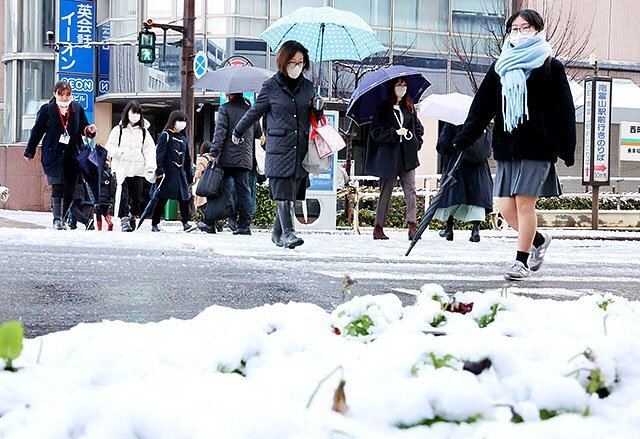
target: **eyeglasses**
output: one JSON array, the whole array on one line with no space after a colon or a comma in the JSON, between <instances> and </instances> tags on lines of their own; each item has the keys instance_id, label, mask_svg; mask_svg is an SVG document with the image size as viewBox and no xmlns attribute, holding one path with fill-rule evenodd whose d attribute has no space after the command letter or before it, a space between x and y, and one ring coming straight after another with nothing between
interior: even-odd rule
<instances>
[{"instance_id":1,"label":"eyeglasses","mask_svg":"<svg viewBox=\"0 0 640 439\"><path fill-rule=\"evenodd\" d=\"M526 34L532 31L532 26L527 24L520 27L512 27L509 29L509 33L515 34L515 33L519 32L522 34Z\"/></svg>"},{"instance_id":2,"label":"eyeglasses","mask_svg":"<svg viewBox=\"0 0 640 439\"><path fill-rule=\"evenodd\" d=\"M290 61L286 64L291 67L303 67L304 65L304 61L299 62L291 61Z\"/></svg>"}]
</instances>

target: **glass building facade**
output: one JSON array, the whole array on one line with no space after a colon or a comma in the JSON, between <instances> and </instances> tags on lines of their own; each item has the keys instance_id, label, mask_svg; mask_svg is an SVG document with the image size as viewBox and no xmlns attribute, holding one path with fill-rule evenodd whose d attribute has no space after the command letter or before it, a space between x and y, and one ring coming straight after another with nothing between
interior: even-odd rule
<instances>
[{"instance_id":1,"label":"glass building facade","mask_svg":"<svg viewBox=\"0 0 640 439\"><path fill-rule=\"evenodd\" d=\"M276 20L302 6L331 6L357 13L372 27L387 50L370 63L386 62L391 59L424 70L433 84L429 92L470 91L469 82L451 50L452 35L473 45L475 53L473 69L482 74L491 62L483 45L491 45L491 32L501 33L509 2L492 0L196 0L195 49L207 51L210 70L219 67L229 56L245 56L255 66L275 70L274 55L258 35ZM120 44L108 49L108 83L108 91L99 94L96 103L111 103L115 119L128 99L137 98L149 108L164 112L179 106L181 62L180 34L169 31L166 36L167 45L163 47L163 34L158 32L156 62L150 66L137 62L135 41L142 22L149 18L156 22L181 24L184 2L180 0L96 0L96 38ZM6 114L6 141L11 142L26 140L39 106L50 97L55 75L55 55L51 47L45 46L45 31L55 29L55 2L39 0L6 0L5 51L3 60L6 65L5 99L7 108L14 109ZM322 82L324 96L347 99L355 84L352 66L333 63L332 68L322 67L331 76ZM196 90L196 104L202 103L205 111L197 112L198 123L210 132L211 116L217 104L217 95ZM97 55L95 64L102 62Z\"/></svg>"}]
</instances>

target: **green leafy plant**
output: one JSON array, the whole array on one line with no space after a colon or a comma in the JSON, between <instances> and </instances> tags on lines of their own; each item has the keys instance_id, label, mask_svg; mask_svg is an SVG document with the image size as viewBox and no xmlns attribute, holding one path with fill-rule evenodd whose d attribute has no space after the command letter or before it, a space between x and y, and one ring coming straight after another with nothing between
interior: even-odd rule
<instances>
[{"instance_id":1,"label":"green leafy plant","mask_svg":"<svg viewBox=\"0 0 640 439\"><path fill-rule=\"evenodd\" d=\"M373 320L366 314L362 314L362 315L348 323L345 328L347 335L355 336L366 336L370 334L369 330L374 324Z\"/></svg>"},{"instance_id":2,"label":"green leafy plant","mask_svg":"<svg viewBox=\"0 0 640 439\"><path fill-rule=\"evenodd\" d=\"M555 410L553 410L541 409L539 413L540 413L540 419L543 420L547 420L559 415L560 413L559 411Z\"/></svg>"},{"instance_id":3,"label":"green leafy plant","mask_svg":"<svg viewBox=\"0 0 640 439\"><path fill-rule=\"evenodd\" d=\"M500 304L495 304L490 307L490 312L487 314L481 316L474 319L480 328L484 328L494 321L500 306Z\"/></svg>"},{"instance_id":4,"label":"green leafy plant","mask_svg":"<svg viewBox=\"0 0 640 439\"><path fill-rule=\"evenodd\" d=\"M424 365L430 365L437 369L447 367L455 370L455 367L449 363L453 360L457 360L457 358L450 354L447 354L442 357L438 358L434 353L430 352L422 355L422 359L417 362L411 369L411 374L415 376L421 370Z\"/></svg>"},{"instance_id":5,"label":"green leafy plant","mask_svg":"<svg viewBox=\"0 0 640 439\"><path fill-rule=\"evenodd\" d=\"M12 321L4 323L0 328L0 358L5 359L5 365L4 370L13 372L17 371L12 362L20 356L23 348L24 330L21 322L17 321Z\"/></svg>"},{"instance_id":6,"label":"green leafy plant","mask_svg":"<svg viewBox=\"0 0 640 439\"><path fill-rule=\"evenodd\" d=\"M434 328L439 326L447 321L447 319L445 315L443 314L436 314L430 324Z\"/></svg>"},{"instance_id":7,"label":"green leafy plant","mask_svg":"<svg viewBox=\"0 0 640 439\"><path fill-rule=\"evenodd\" d=\"M608 306L616 302L614 300L613 298L606 298L608 299L604 299L599 302L598 301L598 305L602 310L607 311Z\"/></svg>"},{"instance_id":8,"label":"green leafy plant","mask_svg":"<svg viewBox=\"0 0 640 439\"><path fill-rule=\"evenodd\" d=\"M218 371L221 373L234 373L238 374L242 376L246 376L246 372L245 371L247 362L243 358L240 362L239 366L233 369L232 368L226 365L220 364L218 367Z\"/></svg>"},{"instance_id":9,"label":"green leafy plant","mask_svg":"<svg viewBox=\"0 0 640 439\"><path fill-rule=\"evenodd\" d=\"M478 421L482 419L482 416L478 414L479 415L473 416L468 418L463 421L455 420L450 420L445 418L441 416L436 416L433 418L426 418L419 421L415 423L408 424L404 423L399 423L395 425L400 429L407 429L419 426L431 426L436 423L440 422L444 422L457 424L468 423L473 423Z\"/></svg>"}]
</instances>

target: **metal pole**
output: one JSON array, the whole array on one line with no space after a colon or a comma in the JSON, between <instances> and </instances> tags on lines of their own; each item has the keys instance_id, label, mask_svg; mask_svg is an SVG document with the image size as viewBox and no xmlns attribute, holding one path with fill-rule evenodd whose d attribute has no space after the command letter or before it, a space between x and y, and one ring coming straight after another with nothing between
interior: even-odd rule
<instances>
[{"instance_id":1,"label":"metal pole","mask_svg":"<svg viewBox=\"0 0 640 439\"><path fill-rule=\"evenodd\" d=\"M599 212L599 186L597 185L592 187L592 230L598 230Z\"/></svg>"},{"instance_id":2,"label":"metal pole","mask_svg":"<svg viewBox=\"0 0 640 439\"><path fill-rule=\"evenodd\" d=\"M182 50L182 70L181 103L180 108L186 115L188 123L187 128L187 138L192 151L195 151L194 138L194 76L193 67L194 49L195 27L195 0L185 0L184 5L184 13L183 22L184 28ZM195 154L191 154L194 158Z\"/></svg>"}]
</instances>

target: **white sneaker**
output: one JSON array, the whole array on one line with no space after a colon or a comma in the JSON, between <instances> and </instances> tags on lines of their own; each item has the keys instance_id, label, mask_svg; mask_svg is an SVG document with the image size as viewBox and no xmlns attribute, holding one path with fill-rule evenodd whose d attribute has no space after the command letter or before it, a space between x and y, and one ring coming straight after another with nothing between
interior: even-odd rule
<instances>
[{"instance_id":1,"label":"white sneaker","mask_svg":"<svg viewBox=\"0 0 640 439\"><path fill-rule=\"evenodd\" d=\"M544 238L544 242L537 248L532 246L528 263L530 271L538 271L543 263L546 250L550 243L553 238L548 234L540 232Z\"/></svg>"},{"instance_id":2,"label":"white sneaker","mask_svg":"<svg viewBox=\"0 0 640 439\"><path fill-rule=\"evenodd\" d=\"M525 280L530 277L530 269L524 266L522 262L516 260L513 264L507 271L504 277L507 280L514 281L518 281Z\"/></svg>"}]
</instances>

